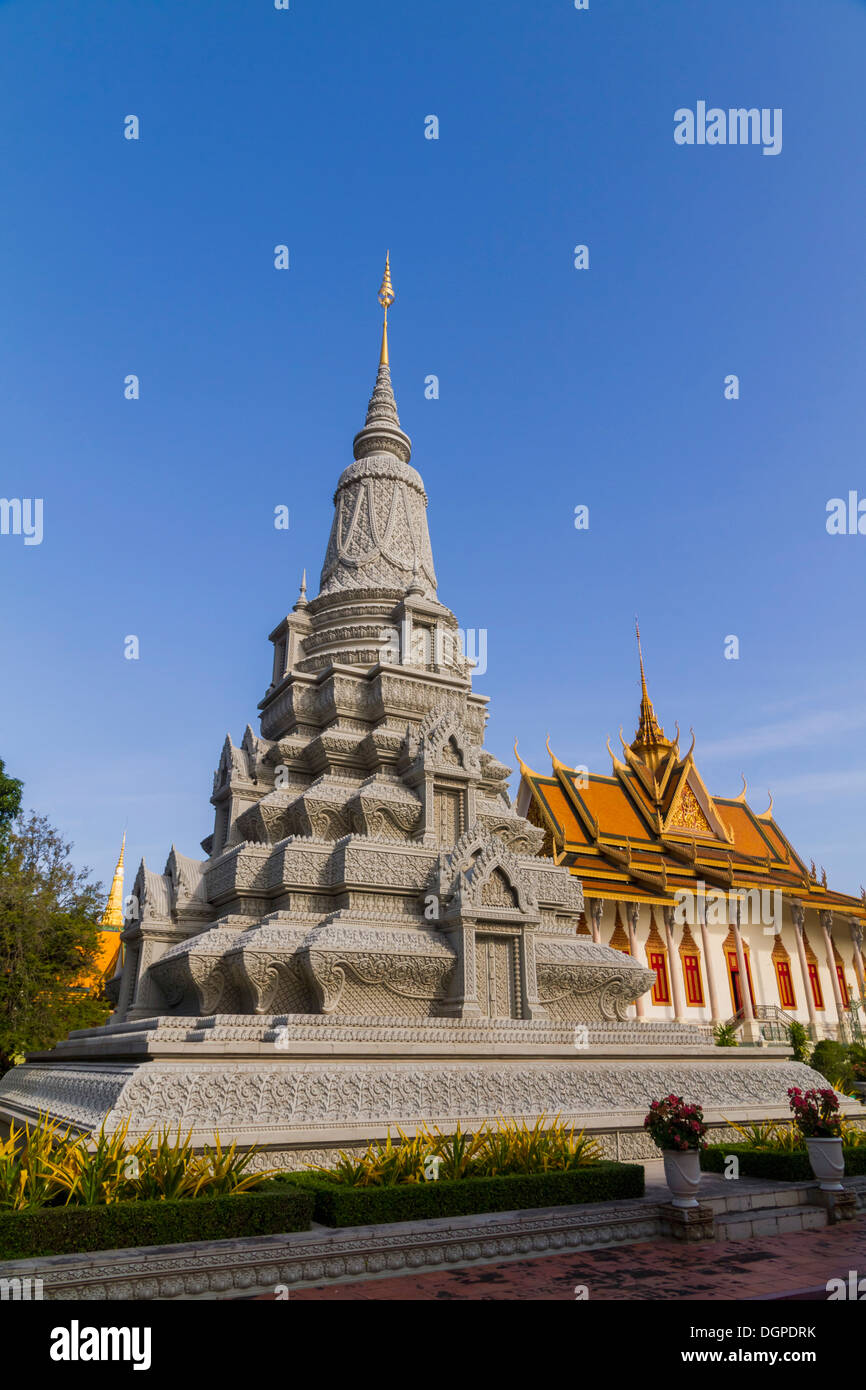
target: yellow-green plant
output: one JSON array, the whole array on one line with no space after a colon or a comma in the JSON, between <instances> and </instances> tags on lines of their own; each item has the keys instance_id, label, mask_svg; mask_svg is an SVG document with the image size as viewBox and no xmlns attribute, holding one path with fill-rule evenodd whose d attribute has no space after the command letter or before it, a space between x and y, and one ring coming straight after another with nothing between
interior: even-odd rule
<instances>
[{"instance_id":1,"label":"yellow-green plant","mask_svg":"<svg viewBox=\"0 0 866 1390\"><path fill-rule=\"evenodd\" d=\"M843 1141L843 1145L847 1147L857 1147L866 1146L866 1129L855 1126L843 1120L841 1124L841 1133Z\"/></svg>"},{"instance_id":2,"label":"yellow-green plant","mask_svg":"<svg viewBox=\"0 0 866 1390\"><path fill-rule=\"evenodd\" d=\"M479 1164L485 1171L505 1174L553 1171L568 1171L601 1160L602 1151L597 1141L586 1136L584 1130L575 1135L574 1126L567 1126L557 1114L549 1125L545 1125L546 1116L541 1114L531 1128L524 1122L499 1118L496 1128L486 1130L486 1143L479 1157Z\"/></svg>"},{"instance_id":3,"label":"yellow-green plant","mask_svg":"<svg viewBox=\"0 0 866 1390\"><path fill-rule=\"evenodd\" d=\"M128 1150L125 1162L127 1175L137 1199L158 1200L176 1199L193 1195L198 1177L194 1170L195 1156L192 1145L191 1132L185 1138L181 1138L181 1127L179 1123L175 1136L168 1126L160 1130L154 1139L151 1130Z\"/></svg>"},{"instance_id":4,"label":"yellow-green plant","mask_svg":"<svg viewBox=\"0 0 866 1390\"><path fill-rule=\"evenodd\" d=\"M443 1179L461 1179L478 1170L478 1160L483 1153L487 1134L486 1129L474 1134L462 1131L458 1122L455 1132L445 1136L437 1127L433 1133L431 1147L432 1157L441 1160L438 1165L438 1178Z\"/></svg>"},{"instance_id":5,"label":"yellow-green plant","mask_svg":"<svg viewBox=\"0 0 866 1390\"><path fill-rule=\"evenodd\" d=\"M500 1118L494 1127L487 1123L475 1132L464 1132L459 1124L452 1133L423 1128L411 1139L398 1128L399 1142L392 1140L390 1130L384 1143L372 1142L361 1155L340 1151L333 1166L318 1165L316 1170L343 1184L354 1186L376 1186L468 1177L571 1170L599 1161L603 1154L597 1142L564 1123L557 1115L549 1126L542 1114L531 1127L525 1121Z\"/></svg>"},{"instance_id":6,"label":"yellow-green plant","mask_svg":"<svg viewBox=\"0 0 866 1390\"><path fill-rule=\"evenodd\" d=\"M333 1168L328 1168L321 1165L314 1165L313 1171L325 1172L336 1181L349 1186L367 1186L369 1170L365 1154L360 1157L350 1154L345 1151L339 1151L338 1158Z\"/></svg>"},{"instance_id":7,"label":"yellow-green plant","mask_svg":"<svg viewBox=\"0 0 866 1390\"><path fill-rule=\"evenodd\" d=\"M731 1126L749 1145L759 1148L768 1148L773 1147L776 1133L776 1125L774 1121L754 1122L741 1124L727 1120L727 1124Z\"/></svg>"},{"instance_id":8,"label":"yellow-green plant","mask_svg":"<svg viewBox=\"0 0 866 1390\"><path fill-rule=\"evenodd\" d=\"M77 1204L87 1206L111 1204L129 1196L131 1184L126 1165L128 1149L126 1140L130 1122L128 1118L109 1134L105 1133L105 1122L100 1128L92 1149L90 1136L82 1135L71 1142L61 1142L48 1160L55 1189L59 1194L65 1194L65 1205Z\"/></svg>"},{"instance_id":9,"label":"yellow-green plant","mask_svg":"<svg viewBox=\"0 0 866 1390\"><path fill-rule=\"evenodd\" d=\"M266 1170L259 1172L246 1172L259 1147L254 1146L243 1152L237 1151L237 1144L234 1140L228 1149L224 1149L217 1131L214 1146L205 1145L201 1156L192 1166L190 1171L196 1178L193 1194L215 1196L252 1190L276 1174L277 1170Z\"/></svg>"},{"instance_id":10,"label":"yellow-green plant","mask_svg":"<svg viewBox=\"0 0 866 1390\"><path fill-rule=\"evenodd\" d=\"M27 1124L21 1129L11 1125L9 1137L0 1148L0 1206L20 1211L35 1210L56 1200L59 1190L55 1170L56 1158L69 1142L70 1128L61 1131L60 1122L41 1115L36 1125Z\"/></svg>"},{"instance_id":11,"label":"yellow-green plant","mask_svg":"<svg viewBox=\"0 0 866 1390\"><path fill-rule=\"evenodd\" d=\"M24 1189L26 1185L26 1171L21 1162L20 1145L22 1130L16 1130L14 1124L10 1127L10 1135L0 1146L0 1209L9 1208L16 1210L23 1209Z\"/></svg>"},{"instance_id":12,"label":"yellow-green plant","mask_svg":"<svg viewBox=\"0 0 866 1390\"><path fill-rule=\"evenodd\" d=\"M95 1137L85 1134L72 1138L68 1127L63 1131L59 1122L40 1116L37 1126L12 1127L9 1138L0 1145L0 1209L29 1210L52 1204L93 1206L137 1199L163 1200L211 1194L240 1193L254 1189L274 1175L277 1171L248 1172L257 1148L239 1152L235 1141L225 1149L217 1133L214 1146L206 1145L201 1156L194 1152L190 1133L183 1139L179 1125L175 1135L167 1127L154 1137L151 1131L133 1143L128 1140L129 1119L107 1134L104 1123Z\"/></svg>"},{"instance_id":13,"label":"yellow-green plant","mask_svg":"<svg viewBox=\"0 0 866 1390\"><path fill-rule=\"evenodd\" d=\"M751 1147L764 1150L789 1152L804 1148L804 1140L795 1126L785 1122L771 1121L755 1122L740 1124L726 1119L727 1124L731 1126L743 1139Z\"/></svg>"}]
</instances>

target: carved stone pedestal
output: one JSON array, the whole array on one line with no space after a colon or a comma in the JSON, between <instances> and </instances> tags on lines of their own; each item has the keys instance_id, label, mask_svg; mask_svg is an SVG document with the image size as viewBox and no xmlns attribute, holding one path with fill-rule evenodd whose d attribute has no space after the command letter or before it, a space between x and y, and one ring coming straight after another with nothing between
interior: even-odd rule
<instances>
[{"instance_id":1,"label":"carved stone pedestal","mask_svg":"<svg viewBox=\"0 0 866 1390\"><path fill-rule=\"evenodd\" d=\"M841 1222L855 1220L858 1214L857 1200L854 1192L848 1190L841 1192L826 1192L819 1189L817 1196L817 1201L826 1208L828 1224L833 1225Z\"/></svg>"},{"instance_id":2,"label":"carved stone pedestal","mask_svg":"<svg viewBox=\"0 0 866 1390\"><path fill-rule=\"evenodd\" d=\"M697 1208L678 1208L671 1203L662 1205L659 1209L663 1236L691 1243L706 1240L714 1240L716 1236L715 1216L712 1208L706 1204L699 1204Z\"/></svg>"}]
</instances>

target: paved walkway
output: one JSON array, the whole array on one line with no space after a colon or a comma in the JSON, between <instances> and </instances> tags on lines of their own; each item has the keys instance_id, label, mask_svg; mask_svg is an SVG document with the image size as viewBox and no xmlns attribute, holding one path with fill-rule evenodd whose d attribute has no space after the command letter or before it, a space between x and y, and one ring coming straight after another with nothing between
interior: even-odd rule
<instances>
[{"instance_id":1,"label":"paved walkway","mask_svg":"<svg viewBox=\"0 0 866 1390\"><path fill-rule=\"evenodd\" d=\"M851 1268L866 1276L866 1217L818 1232L797 1233L764 1240L725 1241L686 1245L670 1239L564 1255L555 1255L391 1278L363 1280L291 1290L290 1301L399 1300L433 1300L574 1301L577 1286L584 1286L589 1300L701 1301L803 1297L825 1300L827 1279L838 1277L846 1279Z\"/></svg>"}]
</instances>

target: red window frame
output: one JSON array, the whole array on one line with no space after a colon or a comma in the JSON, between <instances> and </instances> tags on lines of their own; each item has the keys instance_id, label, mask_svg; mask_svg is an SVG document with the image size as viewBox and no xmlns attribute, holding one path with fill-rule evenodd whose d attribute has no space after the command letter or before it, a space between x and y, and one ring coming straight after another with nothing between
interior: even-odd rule
<instances>
[{"instance_id":1,"label":"red window frame","mask_svg":"<svg viewBox=\"0 0 866 1390\"><path fill-rule=\"evenodd\" d=\"M789 961L777 959L775 964L781 1007L796 1009L796 997L792 980Z\"/></svg>"},{"instance_id":2,"label":"red window frame","mask_svg":"<svg viewBox=\"0 0 866 1390\"><path fill-rule=\"evenodd\" d=\"M704 996L699 954L693 952L684 952L682 955L683 973L685 984L687 1004L693 1006L702 1006L704 1002Z\"/></svg>"},{"instance_id":3,"label":"red window frame","mask_svg":"<svg viewBox=\"0 0 866 1390\"><path fill-rule=\"evenodd\" d=\"M727 951L727 957L729 984L733 1007L737 1009L736 993L734 987L734 976L736 973L738 980L738 987L742 996L742 983L739 979L739 972L736 948L730 947ZM747 981L752 1009L756 1008L754 990L752 982L749 951L743 942L743 952ZM739 1007L743 1008L742 998Z\"/></svg>"},{"instance_id":4,"label":"red window frame","mask_svg":"<svg viewBox=\"0 0 866 1390\"><path fill-rule=\"evenodd\" d=\"M825 1006L820 982L818 966L815 962L808 962L808 973L813 995L813 999L816 1009L824 1010Z\"/></svg>"},{"instance_id":5,"label":"red window frame","mask_svg":"<svg viewBox=\"0 0 866 1390\"><path fill-rule=\"evenodd\" d=\"M653 1004L665 1005L670 1003L670 991L667 967L667 952L659 950L649 952L649 967L656 971L656 981L652 989L652 1000Z\"/></svg>"},{"instance_id":6,"label":"red window frame","mask_svg":"<svg viewBox=\"0 0 866 1390\"><path fill-rule=\"evenodd\" d=\"M843 1005L845 1009L850 1009L850 997L844 973L844 967L837 962L836 967L837 978L838 978Z\"/></svg>"}]
</instances>

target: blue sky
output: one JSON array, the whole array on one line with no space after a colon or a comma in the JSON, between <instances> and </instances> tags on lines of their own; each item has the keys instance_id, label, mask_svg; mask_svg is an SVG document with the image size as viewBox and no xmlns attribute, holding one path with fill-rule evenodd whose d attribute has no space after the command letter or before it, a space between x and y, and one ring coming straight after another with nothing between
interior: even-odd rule
<instances>
[{"instance_id":1,"label":"blue sky","mask_svg":"<svg viewBox=\"0 0 866 1390\"><path fill-rule=\"evenodd\" d=\"M381 316L375 299L388 246L396 289L390 353L398 405L426 486L440 595L466 627L487 629L488 670L475 684L492 698L487 747L510 762L515 735L527 762L546 769L545 737L562 759L609 772L605 740L634 730L640 697L632 620L639 613L650 689L664 727L696 728L698 766L713 793L736 795L744 772L757 810L773 790L777 818L803 855L825 865L832 885L854 893L866 875L866 677L863 612L866 536L828 536L827 499L866 489L862 106L866 5L849 0L735 0L713 7L683 0L592 0L584 13L567 0L441 0L435 7L387 0L295 0L281 13L268 0L0 2L0 442L0 496L44 498L43 544L0 535L0 753L34 805L75 841L75 858L109 879L125 823L129 858L161 869L171 843L193 855L212 827L211 778L226 730L238 741L270 679L269 632L294 601L303 565L315 589L331 519L331 499L373 386ZM783 151L674 144L674 111L697 104L783 109ZM574 245L590 246L590 270L573 269ZM140 400L123 399L126 374L140 376ZM740 376L740 400L723 399L726 374ZM290 270L273 269L277 243L290 246ZM273 529L275 505L290 507L290 530ZM140 637L140 660L123 659L125 635ZM140 140L122 138L126 115L139 115ZM589 531L573 528L576 505L590 506ZM740 637L740 660L723 659L727 635ZM440 118L439 141L423 138L428 114ZM440 399L425 400L424 380L439 375Z\"/></svg>"}]
</instances>

